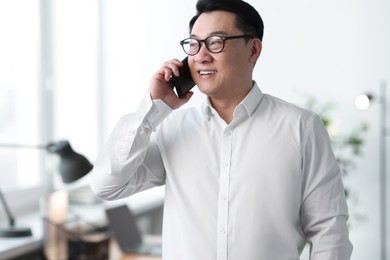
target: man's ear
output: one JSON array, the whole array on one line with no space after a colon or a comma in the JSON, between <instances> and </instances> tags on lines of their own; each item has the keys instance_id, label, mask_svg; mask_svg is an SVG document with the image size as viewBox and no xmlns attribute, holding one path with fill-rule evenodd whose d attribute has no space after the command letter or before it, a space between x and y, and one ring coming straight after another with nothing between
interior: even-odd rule
<instances>
[{"instance_id":1,"label":"man's ear","mask_svg":"<svg viewBox=\"0 0 390 260\"><path fill-rule=\"evenodd\" d=\"M252 61L256 62L259 57L261 53L262 47L262 42L259 38L256 38L252 39L251 53L250 60L250 61L254 62Z\"/></svg>"}]
</instances>

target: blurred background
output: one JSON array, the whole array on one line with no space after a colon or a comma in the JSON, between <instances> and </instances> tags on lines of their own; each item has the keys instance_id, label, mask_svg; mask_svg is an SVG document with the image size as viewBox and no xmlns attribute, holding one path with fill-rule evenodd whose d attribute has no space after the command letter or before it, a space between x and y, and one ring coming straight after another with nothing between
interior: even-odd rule
<instances>
[{"instance_id":1,"label":"blurred background","mask_svg":"<svg viewBox=\"0 0 390 260\"><path fill-rule=\"evenodd\" d=\"M150 77L167 59L184 57L179 41L188 36L188 21L195 13L195 0L159 0L139 1L117 0L108 1L100 0L0 0L0 143L45 144L54 140L67 139L71 141L73 148L87 156L92 162L121 115L134 111L147 91ZM328 130L336 145L341 138L357 136L360 150L358 154L336 146L338 156L350 162L344 177L350 211L350 236L354 247L353 260L380 259L380 212L381 207L380 178L380 102L374 102L368 110L360 111L353 105L356 95L369 92L380 101L380 86L385 85L390 93L390 2L386 0L311 1L307 0L288 1L248 0L258 10L264 21L265 29L262 54L256 67L254 77L262 91L302 106L308 106L328 119ZM32 149L5 149L0 149L0 186L18 214L36 209L38 199L46 189L60 185L45 152ZM196 94L188 106L197 103L203 96L195 89ZM390 205L390 192L387 193L386 211ZM387 170L386 186L389 187L390 177ZM384 144L389 147L388 132ZM5 218L0 208L0 221ZM387 94L387 104L390 109L390 98ZM390 151L385 159L390 162ZM385 233L390 234L388 225Z\"/></svg>"}]
</instances>

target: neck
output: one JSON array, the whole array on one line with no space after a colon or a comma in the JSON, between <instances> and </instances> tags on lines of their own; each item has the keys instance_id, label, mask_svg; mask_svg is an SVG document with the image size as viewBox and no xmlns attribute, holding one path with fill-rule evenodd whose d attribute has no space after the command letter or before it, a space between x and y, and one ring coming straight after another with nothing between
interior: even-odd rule
<instances>
[{"instance_id":1,"label":"neck","mask_svg":"<svg viewBox=\"0 0 390 260\"><path fill-rule=\"evenodd\" d=\"M221 99L209 97L210 102L212 106L217 112L222 119L228 124L233 120L233 115L236 108L248 94L250 90L248 90L248 91L239 96L236 96L230 99L225 98Z\"/></svg>"},{"instance_id":2,"label":"neck","mask_svg":"<svg viewBox=\"0 0 390 260\"><path fill-rule=\"evenodd\" d=\"M217 112L222 119L228 124L233 120L233 116L234 110L239 103L235 104L236 103L231 103L217 100L213 99L210 98L210 102L213 107Z\"/></svg>"}]
</instances>

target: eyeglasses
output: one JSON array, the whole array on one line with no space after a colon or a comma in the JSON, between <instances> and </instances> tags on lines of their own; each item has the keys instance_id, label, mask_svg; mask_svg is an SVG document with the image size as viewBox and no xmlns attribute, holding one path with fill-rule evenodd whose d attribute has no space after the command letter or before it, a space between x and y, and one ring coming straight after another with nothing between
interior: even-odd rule
<instances>
[{"instance_id":1,"label":"eyeglasses","mask_svg":"<svg viewBox=\"0 0 390 260\"><path fill-rule=\"evenodd\" d=\"M246 34L242 35L234 36L219 36L215 35L211 36L208 37L203 40L199 40L194 38L187 38L181 41L180 42L180 46L181 45L185 53L191 56L196 55L200 50L202 43L206 43L205 44L208 50L212 53L218 53L222 52L225 46L225 41L227 40L243 38L254 38L254 36Z\"/></svg>"}]
</instances>

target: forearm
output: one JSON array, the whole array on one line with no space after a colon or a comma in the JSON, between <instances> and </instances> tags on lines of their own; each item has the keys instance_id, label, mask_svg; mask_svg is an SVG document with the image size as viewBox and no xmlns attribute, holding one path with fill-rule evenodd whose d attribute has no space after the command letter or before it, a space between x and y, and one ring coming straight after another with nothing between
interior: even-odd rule
<instances>
[{"instance_id":1,"label":"forearm","mask_svg":"<svg viewBox=\"0 0 390 260\"><path fill-rule=\"evenodd\" d=\"M108 200L123 198L140 191L164 183L164 169L158 149L157 145L151 141L152 132L171 111L164 103L153 101L146 97L135 114L130 114L122 117L111 134L107 142L101 150L96 160L90 183L93 191L99 196Z\"/></svg>"},{"instance_id":2,"label":"forearm","mask_svg":"<svg viewBox=\"0 0 390 260\"><path fill-rule=\"evenodd\" d=\"M301 211L301 223L307 240L311 245L311 256L310 260L349 260L352 252L352 244L350 243L347 223L348 215L348 211L340 169L335 158L326 132L319 118L315 116L313 124L309 124L308 135L304 142L303 151L303 187Z\"/></svg>"},{"instance_id":3,"label":"forearm","mask_svg":"<svg viewBox=\"0 0 390 260\"><path fill-rule=\"evenodd\" d=\"M308 240L309 240L311 245L310 250L310 260L348 260L351 258L352 250L352 245L349 239L347 224L346 225L347 217L345 216L336 216L323 221L317 225L317 232L312 232L309 236Z\"/></svg>"}]
</instances>

